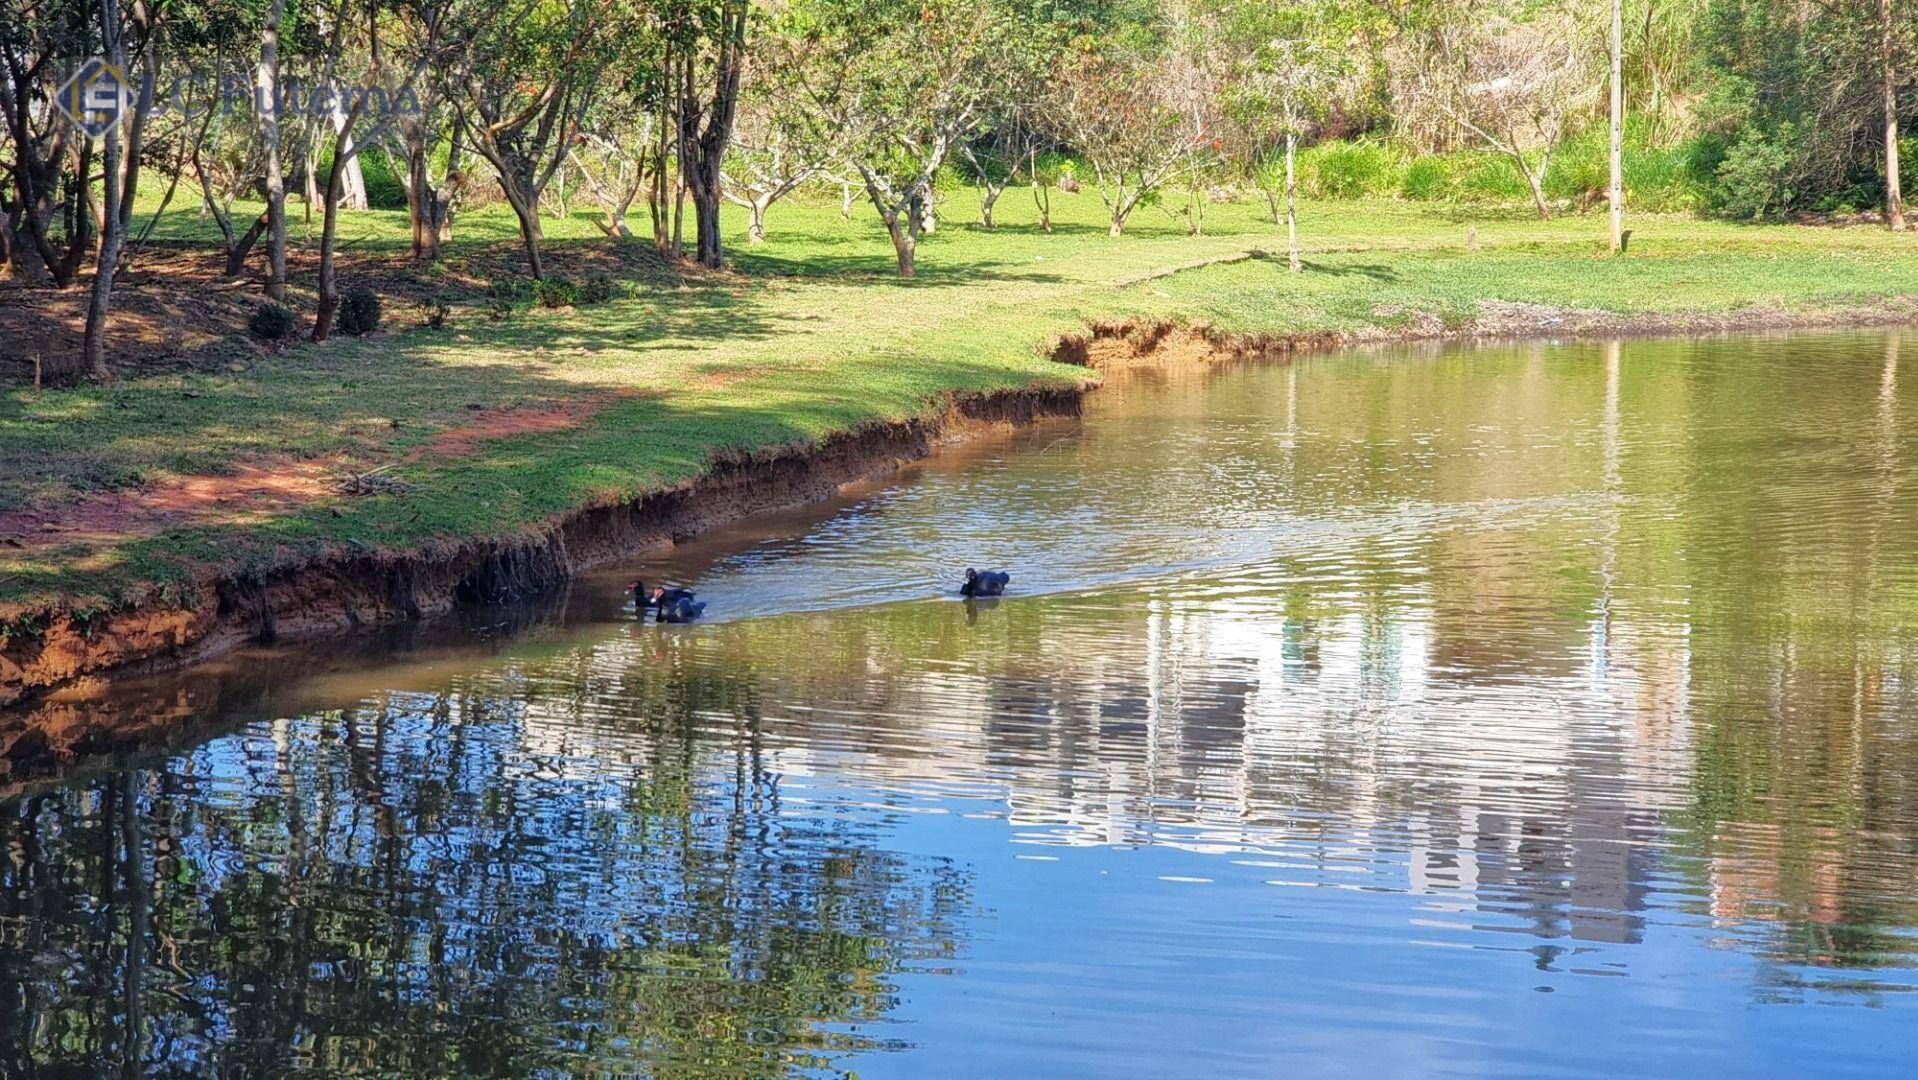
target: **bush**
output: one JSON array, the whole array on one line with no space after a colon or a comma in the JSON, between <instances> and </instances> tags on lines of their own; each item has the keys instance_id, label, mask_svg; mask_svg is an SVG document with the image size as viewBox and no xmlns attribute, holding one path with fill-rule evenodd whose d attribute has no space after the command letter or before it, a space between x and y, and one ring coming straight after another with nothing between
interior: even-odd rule
<instances>
[{"instance_id":1,"label":"bush","mask_svg":"<svg viewBox=\"0 0 1918 1080\"><path fill-rule=\"evenodd\" d=\"M378 294L369 289L361 287L347 290L343 296L337 318L339 332L354 336L363 336L376 330L380 325L382 314L382 305Z\"/></svg>"},{"instance_id":2,"label":"bush","mask_svg":"<svg viewBox=\"0 0 1918 1080\"><path fill-rule=\"evenodd\" d=\"M1513 161L1504 154L1492 152L1474 152L1464 156L1457 186L1458 197L1500 203L1531 203L1531 192L1529 186Z\"/></svg>"},{"instance_id":3,"label":"bush","mask_svg":"<svg viewBox=\"0 0 1918 1080\"><path fill-rule=\"evenodd\" d=\"M294 332L296 317L292 310L279 303L268 301L260 304L248 319L248 329L255 336L265 340L279 340Z\"/></svg>"},{"instance_id":4,"label":"bush","mask_svg":"<svg viewBox=\"0 0 1918 1080\"><path fill-rule=\"evenodd\" d=\"M1334 141L1318 144L1299 154L1296 167L1301 189L1309 196L1350 199L1373 195L1388 195L1398 190L1404 166L1402 155L1395 149L1382 143L1361 140L1356 142Z\"/></svg>"},{"instance_id":5,"label":"bush","mask_svg":"<svg viewBox=\"0 0 1918 1080\"><path fill-rule=\"evenodd\" d=\"M539 305L550 308L558 308L576 305L579 300L579 289L571 279L563 276L556 276L533 282L533 295Z\"/></svg>"},{"instance_id":6,"label":"bush","mask_svg":"<svg viewBox=\"0 0 1918 1080\"><path fill-rule=\"evenodd\" d=\"M1431 155L1416 158L1407 165L1400 187L1401 196L1408 199L1431 201L1450 199L1456 194L1459 170L1456 158L1448 155Z\"/></svg>"},{"instance_id":7,"label":"bush","mask_svg":"<svg viewBox=\"0 0 1918 1080\"><path fill-rule=\"evenodd\" d=\"M397 159L379 147L367 147L360 154L362 174L366 189L369 207L376 209L404 209L409 205L401 175L406 168L406 161Z\"/></svg>"},{"instance_id":8,"label":"bush","mask_svg":"<svg viewBox=\"0 0 1918 1080\"><path fill-rule=\"evenodd\" d=\"M1553 153L1543 183L1547 198L1569 201L1585 207L1606 197L1610 180L1609 143L1609 125L1594 125L1572 137L1561 141Z\"/></svg>"},{"instance_id":9,"label":"bush","mask_svg":"<svg viewBox=\"0 0 1918 1080\"><path fill-rule=\"evenodd\" d=\"M583 305L589 305L605 303L614 299L617 289L616 281L608 274L603 272L596 272L583 279L578 290L578 302Z\"/></svg>"},{"instance_id":10,"label":"bush","mask_svg":"<svg viewBox=\"0 0 1918 1080\"><path fill-rule=\"evenodd\" d=\"M486 295L489 300L512 302L524 301L532 295L532 283L522 278L507 278L491 281L486 288Z\"/></svg>"},{"instance_id":11,"label":"bush","mask_svg":"<svg viewBox=\"0 0 1918 1080\"><path fill-rule=\"evenodd\" d=\"M1715 207L1729 218L1760 219L1775 216L1789 206L1794 194L1790 185L1790 174L1797 157L1791 131L1788 125L1783 131L1766 135L1748 129L1727 149L1716 171L1712 200Z\"/></svg>"}]
</instances>

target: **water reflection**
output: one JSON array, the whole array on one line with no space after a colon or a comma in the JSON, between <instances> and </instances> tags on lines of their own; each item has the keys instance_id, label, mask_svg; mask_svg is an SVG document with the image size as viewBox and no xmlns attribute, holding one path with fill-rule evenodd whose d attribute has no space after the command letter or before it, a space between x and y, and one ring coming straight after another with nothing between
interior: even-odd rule
<instances>
[{"instance_id":1,"label":"water reflection","mask_svg":"<svg viewBox=\"0 0 1918 1080\"><path fill-rule=\"evenodd\" d=\"M15 1064L220 1071L538 1072L1017 1071L1042 1058L1069 1072L1347 1070L1539 1073L1884 1071L1898 1061L1918 979L1918 761L1912 635L1918 571L1911 422L1894 335L1545 346L1337 358L1111 393L1074 429L967 453L821 514L689 546L649 574L698 579L726 619L690 629L612 621L593 584L513 643L263 692L172 682L170 705L227 725L188 748L0 803L0 1041ZM976 606L929 598L966 563L1012 564L1021 595Z\"/></svg>"}]
</instances>

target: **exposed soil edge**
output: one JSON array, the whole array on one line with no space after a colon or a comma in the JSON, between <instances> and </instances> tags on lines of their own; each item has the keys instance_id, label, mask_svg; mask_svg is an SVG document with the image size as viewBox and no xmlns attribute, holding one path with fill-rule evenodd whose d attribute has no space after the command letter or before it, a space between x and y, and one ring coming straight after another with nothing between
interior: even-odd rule
<instances>
[{"instance_id":1,"label":"exposed soil edge","mask_svg":"<svg viewBox=\"0 0 1918 1080\"><path fill-rule=\"evenodd\" d=\"M81 704L48 702L37 708L16 708L56 689L117 672L154 672L193 663L248 643L310 638L427 617L465 603L498 603L537 594L581 570L651 551L751 514L823 500L850 483L882 476L947 442L1079 413L1093 380L1070 387L1034 387L950 397L918 418L869 424L810 443L719 461L687 484L619 504L587 507L554 523L533 539L472 541L419 552L343 553L255 578L226 577L206 582L189 604L156 601L101 615L59 610L40 613L38 634L8 636L0 645L0 776L40 771L160 735L167 724L99 714ZM1052 359L1115 375L1128 370L1171 371L1371 342L1712 332L1908 324L1918 320L1918 297L1897 297L1872 306L1824 309L1743 309L1732 312L1638 316L1486 302L1463 324L1418 312L1393 327L1274 335L1229 334L1164 320L1100 322L1058 341Z\"/></svg>"},{"instance_id":2,"label":"exposed soil edge","mask_svg":"<svg viewBox=\"0 0 1918 1080\"><path fill-rule=\"evenodd\" d=\"M194 599L184 603L155 600L120 611L91 614L56 609L38 614L33 634L10 634L0 652L0 706L13 706L78 680L115 671L153 671L204 659L244 643L292 640L429 616L460 604L510 602L544 590L579 571L654 549L751 514L826 499L848 483L881 476L947 442L1079 412L1088 383L1080 386L1026 388L948 398L922 416L898 422L867 424L820 441L715 461L694 481L615 505L588 506L553 523L532 538L451 543L429 551L381 553L343 552L257 577L222 576L183 592ZM37 753L5 714L0 714L0 764ZM67 738L43 750L83 752Z\"/></svg>"}]
</instances>

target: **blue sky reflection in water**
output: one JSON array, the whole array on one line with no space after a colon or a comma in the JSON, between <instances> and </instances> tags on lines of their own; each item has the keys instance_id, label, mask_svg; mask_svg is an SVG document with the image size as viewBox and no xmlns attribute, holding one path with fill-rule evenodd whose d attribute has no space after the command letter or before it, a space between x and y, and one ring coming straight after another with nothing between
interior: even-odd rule
<instances>
[{"instance_id":1,"label":"blue sky reflection in water","mask_svg":"<svg viewBox=\"0 0 1918 1080\"><path fill-rule=\"evenodd\" d=\"M643 568L650 578L698 579L722 619L695 628L633 626L611 604L628 568L581 584L504 643L389 647L345 660L284 649L88 706L202 716L191 746L16 793L0 807L0 1058L8 1068L115 1065L131 1053L152 1072L666 1073L1053 1074L1881 1074L1903 1070L1918 1017L1918 711L1912 679L1918 579L1918 339L1869 334L1524 346L1350 355L1106 391L1083 421L956 453L833 507L733 529ZM965 564L1011 566L1018 596L972 608L935 595Z\"/></svg>"}]
</instances>

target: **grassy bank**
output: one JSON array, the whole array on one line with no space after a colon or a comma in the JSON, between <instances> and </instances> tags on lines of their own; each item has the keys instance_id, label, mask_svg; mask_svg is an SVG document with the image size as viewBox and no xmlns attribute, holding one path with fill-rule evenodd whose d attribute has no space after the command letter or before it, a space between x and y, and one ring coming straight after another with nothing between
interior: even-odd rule
<instances>
[{"instance_id":1,"label":"grassy bank","mask_svg":"<svg viewBox=\"0 0 1918 1080\"><path fill-rule=\"evenodd\" d=\"M1035 232L1030 203L1016 190L1002 200L996 232L969 226L971 200L958 196L922 250L917 280L896 279L886 238L868 212L842 222L836 207L776 206L770 243L751 249L734 221L735 272L700 276L655 273L612 304L491 319L479 301L457 306L447 328L404 330L130 378L105 387L45 393L14 383L0 394L0 616L51 603L102 609L189 587L210 572L264 571L334 551L412 548L449 540L515 536L585 505L626 499L692 478L718 456L809 440L871 420L909 417L940 393L1079 381L1082 373L1047 360L1048 345L1096 318L1178 319L1259 334L1331 332L1357 336L1511 330L1560 308L1602 313L1601 326L1682 317L1757 324L1816 314L1865 315L1891 298L1918 296L1918 241L1873 230L1738 226L1679 218L1638 218L1629 259L1605 256L1600 218L1470 217L1478 248L1466 250L1468 219L1439 206L1382 201L1305 206L1306 272L1290 276L1281 257L1185 266L1284 243L1251 203L1212 206L1201 238L1146 210L1125 239L1107 238L1096 195L1057 196L1054 234ZM348 219L350 246L404 253L404 215L372 211ZM489 209L462 220L463 253L508 244L508 218ZM552 225L555 246L605 246L584 216ZM190 214L161 230L189 240Z\"/></svg>"}]
</instances>

